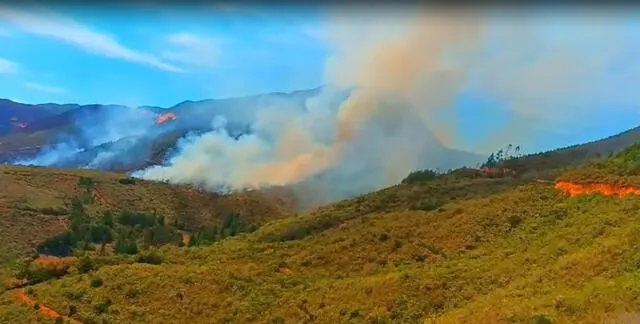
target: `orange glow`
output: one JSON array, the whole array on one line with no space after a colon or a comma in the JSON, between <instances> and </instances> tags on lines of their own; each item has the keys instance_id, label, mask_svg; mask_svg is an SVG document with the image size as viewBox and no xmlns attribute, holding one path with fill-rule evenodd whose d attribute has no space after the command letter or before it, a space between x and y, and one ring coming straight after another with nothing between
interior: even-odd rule
<instances>
[{"instance_id":1,"label":"orange glow","mask_svg":"<svg viewBox=\"0 0 640 324\"><path fill-rule=\"evenodd\" d=\"M160 115L156 120L156 124L158 125L163 124L169 120L173 120L177 119L177 116L173 113L168 113L166 114Z\"/></svg>"},{"instance_id":2,"label":"orange glow","mask_svg":"<svg viewBox=\"0 0 640 324\"><path fill-rule=\"evenodd\" d=\"M621 187L605 184L577 184L564 181L556 183L555 188L572 197L599 193L605 196L613 196L624 197L630 195L635 195L640 196L640 188L628 187Z\"/></svg>"},{"instance_id":3,"label":"orange glow","mask_svg":"<svg viewBox=\"0 0 640 324\"><path fill-rule=\"evenodd\" d=\"M61 315L54 310L46 306L39 304L39 312L44 316L51 318L62 318L67 321L73 323L81 323L77 321L67 317ZM20 303L27 306L34 307L37 302L25 294L21 291L16 291L15 296L16 300Z\"/></svg>"},{"instance_id":4,"label":"orange glow","mask_svg":"<svg viewBox=\"0 0 640 324\"><path fill-rule=\"evenodd\" d=\"M191 239L191 235L187 233L182 233L182 241L184 246L189 246L190 241Z\"/></svg>"}]
</instances>

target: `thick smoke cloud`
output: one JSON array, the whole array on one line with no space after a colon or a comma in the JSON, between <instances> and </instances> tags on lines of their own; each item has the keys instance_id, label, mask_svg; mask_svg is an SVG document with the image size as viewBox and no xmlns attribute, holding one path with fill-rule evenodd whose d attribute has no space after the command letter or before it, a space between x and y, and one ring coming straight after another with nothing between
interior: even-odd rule
<instances>
[{"instance_id":1,"label":"thick smoke cloud","mask_svg":"<svg viewBox=\"0 0 640 324\"><path fill-rule=\"evenodd\" d=\"M14 164L23 165L55 166L59 167L102 168L114 162L127 162L123 160L134 159L136 155L127 154L129 149L133 147L142 136L156 135L157 131L154 127L156 114L146 110L119 106L97 106L79 111L74 118L74 130L71 134L65 133L57 144L45 150L33 158L15 161ZM95 153L89 152L92 148Z\"/></svg>"},{"instance_id":2,"label":"thick smoke cloud","mask_svg":"<svg viewBox=\"0 0 640 324\"><path fill-rule=\"evenodd\" d=\"M335 55L327 65L327 87L300 113L281 111L274 113L276 107L262 107L253 128L253 133L234 141L219 124L214 131L183 142L181 152L165 166L158 166L136 173L139 177L182 183L196 183L214 189L223 184L233 189L299 183L325 172L324 178L334 178L339 174L344 186L332 190L361 192L397 182L411 170L424 165L427 148L435 143L426 126L432 113L446 108L464 83L465 73L446 63L452 59L447 50L473 48L482 30L473 18L461 12L437 12L429 11L409 18L404 15L388 16L377 25L383 33L362 30L371 24L359 25L360 17L335 17L335 26L326 39L335 50ZM346 101L339 102L335 89L352 89ZM416 93L426 90L430 93L429 99L418 102L412 101ZM432 80L437 80L435 86L425 88ZM339 103L337 107L328 102Z\"/></svg>"},{"instance_id":3,"label":"thick smoke cloud","mask_svg":"<svg viewBox=\"0 0 640 324\"><path fill-rule=\"evenodd\" d=\"M406 7L390 8L336 8L320 37L332 53L326 64L325 85L317 95L301 101L292 97L266 96L259 100L236 101L228 107L189 107L175 112L184 127L210 130L191 134L179 141L176 152L164 165L151 167L134 173L138 177L175 183L200 185L211 190L231 190L293 184L306 201L317 203L343 198L396 183L412 170L429 167L444 169L477 163L483 157L444 149L441 143L449 147L459 147L461 130L455 117L456 101L464 93L478 93L500 104L481 122L490 124L493 117L509 117L506 126L494 127L477 151L489 151L509 143L521 144L525 140L587 117L602 107L638 107L640 96L629 86L640 82L640 45L629 42L638 30L629 27L627 16L617 12L598 12L587 10L572 12L489 10L429 7L421 9ZM98 126L85 126L81 140L68 141L38 157L47 164L75 155L89 145L107 145L85 163L85 168L102 166L131 156L125 152L146 139L160 136L144 112L135 112L130 120L121 121L122 115L100 117L105 122ZM238 127L248 130L240 136L229 129ZM95 127L115 127L112 131ZM619 66L624 61L624 72Z\"/></svg>"}]
</instances>

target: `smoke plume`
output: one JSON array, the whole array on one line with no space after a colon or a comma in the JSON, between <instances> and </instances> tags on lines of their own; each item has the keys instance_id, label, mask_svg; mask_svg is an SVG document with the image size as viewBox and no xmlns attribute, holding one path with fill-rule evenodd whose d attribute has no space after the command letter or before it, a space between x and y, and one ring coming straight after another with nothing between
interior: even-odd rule
<instances>
[{"instance_id":1,"label":"smoke plume","mask_svg":"<svg viewBox=\"0 0 640 324\"><path fill-rule=\"evenodd\" d=\"M126 153L137 143L140 138L147 136L157 136L158 132L154 127L156 114L146 110L121 106L94 106L88 109L74 112L73 125L74 131L70 134L65 132L59 140L58 144L44 150L34 158L17 160L12 163L20 165L38 165L42 166L92 168L100 169L116 162L121 163L128 159L133 159L140 157Z\"/></svg>"},{"instance_id":2,"label":"smoke plume","mask_svg":"<svg viewBox=\"0 0 640 324\"><path fill-rule=\"evenodd\" d=\"M427 135L430 118L440 110L447 108L456 94L461 90L466 78L465 71L456 68L454 56L448 51L457 50L469 51L475 49L483 27L473 17L458 11L423 11L408 20L406 15L389 15L377 25L383 33L363 30L372 24L358 25L360 17L335 17L334 30L330 30L326 40L334 50L335 55L327 65L326 85L319 96L308 102L304 112L287 112L269 107L258 107L259 113L251 133L234 140L224 131L224 119L217 119L213 126L216 130L198 137L188 139L181 143L181 151L165 166L152 167L134 174L143 178L181 183L195 183L215 189L223 185L236 189L299 183L325 172L324 178L335 178L338 174L347 186L333 189L337 191L356 191L369 190L399 181L409 171L419 167L429 160L427 148L435 141ZM336 100L343 89L351 89L350 96L344 101ZM437 133L442 140L447 134Z\"/></svg>"},{"instance_id":3,"label":"smoke plume","mask_svg":"<svg viewBox=\"0 0 640 324\"><path fill-rule=\"evenodd\" d=\"M211 190L234 190L283 185L291 185L313 203L332 201L397 183L412 170L426 168L451 168L480 162L481 156L445 149L462 146L461 133L468 131L458 125L457 99L472 92L499 104L498 108L480 106L483 124L493 125L483 142L472 150L487 152L509 143L522 144L526 140L585 119L603 107L638 107L640 98L630 85L640 83L640 47L629 41L638 31L625 29L628 17L617 12L584 11L552 13L544 10L519 11L445 7L377 6L368 10L338 7L319 36L332 53L326 63L324 85L318 93L308 97L269 95L246 101L230 99L227 107L190 104L174 111L178 118L165 124L175 122L187 130L199 129L180 140L174 153L164 164L137 171L132 174L141 178L202 186ZM65 161L92 146L100 146L99 153L82 162L84 167L99 167L140 155L137 146L151 138L159 138L163 133L154 125L157 115L135 110L130 118L122 114L97 117L104 123L85 123L82 134L39 156L40 164L49 165L56 161ZM624 62L624 72L611 72L620 70L620 62ZM501 126L496 119L507 119Z\"/></svg>"}]
</instances>

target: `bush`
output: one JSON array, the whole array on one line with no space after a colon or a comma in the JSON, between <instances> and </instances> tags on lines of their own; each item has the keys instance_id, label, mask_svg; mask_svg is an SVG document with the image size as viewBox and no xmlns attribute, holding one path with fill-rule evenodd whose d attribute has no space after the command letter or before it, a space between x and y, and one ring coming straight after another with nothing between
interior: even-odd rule
<instances>
[{"instance_id":1,"label":"bush","mask_svg":"<svg viewBox=\"0 0 640 324\"><path fill-rule=\"evenodd\" d=\"M128 238L122 235L119 235L114 247L114 250L118 253L127 254L131 254L131 255L139 253L138 252L138 248L136 240Z\"/></svg>"},{"instance_id":2,"label":"bush","mask_svg":"<svg viewBox=\"0 0 640 324\"><path fill-rule=\"evenodd\" d=\"M516 215L511 215L508 219L509 224L511 228L514 228L521 224L523 221L523 220L520 216Z\"/></svg>"},{"instance_id":3,"label":"bush","mask_svg":"<svg viewBox=\"0 0 640 324\"><path fill-rule=\"evenodd\" d=\"M129 178L120 179L117 181L121 184L126 185L134 185L136 182L134 178L129 177Z\"/></svg>"},{"instance_id":4,"label":"bush","mask_svg":"<svg viewBox=\"0 0 640 324\"><path fill-rule=\"evenodd\" d=\"M434 199L435 198L429 198L420 201L410 206L410 210L423 211L427 212L430 211L435 210L443 206L443 203Z\"/></svg>"},{"instance_id":5,"label":"bush","mask_svg":"<svg viewBox=\"0 0 640 324\"><path fill-rule=\"evenodd\" d=\"M102 286L103 284L103 279L99 278L92 278L90 282L90 286L93 288L97 288Z\"/></svg>"},{"instance_id":6,"label":"bush","mask_svg":"<svg viewBox=\"0 0 640 324\"><path fill-rule=\"evenodd\" d=\"M46 215L57 216L63 216L68 214L68 212L66 209L62 208L46 207L47 208L42 208L37 211L41 212L41 213Z\"/></svg>"},{"instance_id":7,"label":"bush","mask_svg":"<svg viewBox=\"0 0 640 324\"><path fill-rule=\"evenodd\" d=\"M148 264L157 265L161 264L164 262L164 258L154 250L147 253L143 253L138 256L137 258L137 262L140 263L144 263Z\"/></svg>"},{"instance_id":8,"label":"bush","mask_svg":"<svg viewBox=\"0 0 640 324\"><path fill-rule=\"evenodd\" d=\"M102 224L108 227L113 228L114 224L113 214L109 211L107 211L103 213L102 220L101 219Z\"/></svg>"},{"instance_id":9,"label":"bush","mask_svg":"<svg viewBox=\"0 0 640 324\"><path fill-rule=\"evenodd\" d=\"M123 211L119 213L118 222L123 225L133 227L138 225L142 227L149 227L153 226L156 222L156 215L148 215L143 213L139 213L128 211Z\"/></svg>"},{"instance_id":10,"label":"bush","mask_svg":"<svg viewBox=\"0 0 640 324\"><path fill-rule=\"evenodd\" d=\"M77 235L73 231L69 231L53 237L46 240L37 247L38 252L42 254L52 255L57 256L67 256L71 255L73 249L76 245L78 241Z\"/></svg>"},{"instance_id":11,"label":"bush","mask_svg":"<svg viewBox=\"0 0 640 324\"><path fill-rule=\"evenodd\" d=\"M89 257L86 256L79 259L79 261L78 270L82 273L87 273L93 270L95 265L94 260Z\"/></svg>"},{"instance_id":12,"label":"bush","mask_svg":"<svg viewBox=\"0 0 640 324\"><path fill-rule=\"evenodd\" d=\"M95 183L93 179L89 177L80 177L78 182L78 186L79 185L87 189L90 189L94 187Z\"/></svg>"},{"instance_id":13,"label":"bush","mask_svg":"<svg viewBox=\"0 0 640 324\"><path fill-rule=\"evenodd\" d=\"M111 305L112 305L112 300L109 298L107 298L93 305L93 308L96 313L101 314L106 313Z\"/></svg>"},{"instance_id":14,"label":"bush","mask_svg":"<svg viewBox=\"0 0 640 324\"><path fill-rule=\"evenodd\" d=\"M425 182L433 180L437 178L438 174L436 171L425 169L426 170L421 170L412 172L405 178L401 181L401 183L406 184L408 184L420 182Z\"/></svg>"},{"instance_id":15,"label":"bush","mask_svg":"<svg viewBox=\"0 0 640 324\"><path fill-rule=\"evenodd\" d=\"M111 228L106 225L100 224L92 225L90 229L91 237L93 243L101 244L108 243L112 242L114 238L113 232L112 232Z\"/></svg>"}]
</instances>

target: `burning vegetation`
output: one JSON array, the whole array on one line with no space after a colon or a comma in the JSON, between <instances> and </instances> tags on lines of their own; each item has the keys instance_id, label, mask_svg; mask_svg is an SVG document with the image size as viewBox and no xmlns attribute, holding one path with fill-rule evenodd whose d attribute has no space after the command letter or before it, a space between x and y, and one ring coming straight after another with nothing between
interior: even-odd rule
<instances>
[{"instance_id":1,"label":"burning vegetation","mask_svg":"<svg viewBox=\"0 0 640 324\"><path fill-rule=\"evenodd\" d=\"M579 184L566 181L560 181L554 187L559 190L572 197L583 195L596 194L601 194L605 196L617 196L621 198L630 195L635 195L640 196L640 188L615 186L607 184Z\"/></svg>"},{"instance_id":2,"label":"burning vegetation","mask_svg":"<svg viewBox=\"0 0 640 324\"><path fill-rule=\"evenodd\" d=\"M174 113L165 113L167 114L163 114L157 117L156 122L157 125L160 125L165 123L170 120L174 120L178 118L177 117Z\"/></svg>"}]
</instances>

